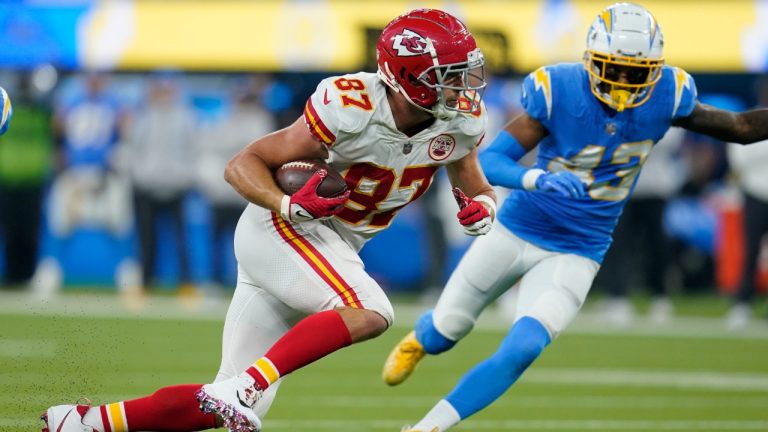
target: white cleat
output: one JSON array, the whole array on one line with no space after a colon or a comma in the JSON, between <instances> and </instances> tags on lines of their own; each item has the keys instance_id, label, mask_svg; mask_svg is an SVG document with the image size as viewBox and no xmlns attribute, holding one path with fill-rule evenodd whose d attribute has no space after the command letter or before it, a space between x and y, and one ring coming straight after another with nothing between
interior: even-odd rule
<instances>
[{"instance_id":1,"label":"white cleat","mask_svg":"<svg viewBox=\"0 0 768 432\"><path fill-rule=\"evenodd\" d=\"M253 407L261 395L262 391L256 387L254 380L249 377L236 376L227 380L211 384L207 384L195 393L200 405L200 410L205 413L214 413L222 419L225 426L232 432L261 432L261 421L254 411Z\"/></svg>"},{"instance_id":2,"label":"white cleat","mask_svg":"<svg viewBox=\"0 0 768 432\"><path fill-rule=\"evenodd\" d=\"M440 432L439 428L437 427L432 428L430 431L425 431L427 430L422 431L421 429L415 429L408 425L405 425L401 430L401 432Z\"/></svg>"},{"instance_id":3,"label":"white cleat","mask_svg":"<svg viewBox=\"0 0 768 432\"><path fill-rule=\"evenodd\" d=\"M41 432L92 432L95 430L91 427L83 424L83 417L90 407L90 400L85 403L78 403L74 405L64 405L54 406L50 408L39 417L46 423Z\"/></svg>"}]
</instances>

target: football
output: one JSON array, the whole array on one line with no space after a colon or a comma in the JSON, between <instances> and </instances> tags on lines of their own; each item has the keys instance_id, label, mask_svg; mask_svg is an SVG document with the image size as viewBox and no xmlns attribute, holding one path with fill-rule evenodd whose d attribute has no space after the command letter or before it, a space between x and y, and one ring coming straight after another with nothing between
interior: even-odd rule
<instances>
[{"instance_id":1,"label":"football","mask_svg":"<svg viewBox=\"0 0 768 432\"><path fill-rule=\"evenodd\" d=\"M339 172L323 161L319 160L300 160L287 163L277 169L274 176L277 184L285 194L291 195L303 187L310 178L320 169L325 169L328 173L318 187L317 192L319 196L328 198L335 197L344 193L347 189L346 182Z\"/></svg>"}]
</instances>

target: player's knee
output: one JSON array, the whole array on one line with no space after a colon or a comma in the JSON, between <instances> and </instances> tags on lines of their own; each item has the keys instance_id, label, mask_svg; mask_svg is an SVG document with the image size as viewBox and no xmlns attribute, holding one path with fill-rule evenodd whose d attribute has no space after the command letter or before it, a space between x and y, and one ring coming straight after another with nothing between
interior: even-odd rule
<instances>
[{"instance_id":1,"label":"player's knee","mask_svg":"<svg viewBox=\"0 0 768 432\"><path fill-rule=\"evenodd\" d=\"M525 316L516 322L502 343L499 349L494 356L498 362L503 363L510 372L518 374L525 370L543 351L550 342L551 338L549 332L540 322L533 318Z\"/></svg>"},{"instance_id":2,"label":"player's knee","mask_svg":"<svg viewBox=\"0 0 768 432\"><path fill-rule=\"evenodd\" d=\"M389 321L376 310L351 308L344 308L339 311L349 331L353 342L359 342L377 337L383 333L390 325Z\"/></svg>"},{"instance_id":3,"label":"player's knee","mask_svg":"<svg viewBox=\"0 0 768 432\"><path fill-rule=\"evenodd\" d=\"M372 301L366 302L365 309L346 307L337 309L342 316L349 329L353 341L358 342L374 338L382 334L391 326L395 316L395 312L390 302L385 299L378 301Z\"/></svg>"},{"instance_id":4,"label":"player's knee","mask_svg":"<svg viewBox=\"0 0 768 432\"><path fill-rule=\"evenodd\" d=\"M439 329L439 332L452 341L458 341L465 337L473 328L477 319L461 310L457 309L441 313L432 320L436 329Z\"/></svg>"},{"instance_id":5,"label":"player's knee","mask_svg":"<svg viewBox=\"0 0 768 432\"><path fill-rule=\"evenodd\" d=\"M369 325L370 332L369 334L371 338L376 337L384 333L390 326L389 321L385 318L378 312L369 313L367 318L369 322L368 327Z\"/></svg>"},{"instance_id":6,"label":"player's knee","mask_svg":"<svg viewBox=\"0 0 768 432\"><path fill-rule=\"evenodd\" d=\"M541 296L538 300L525 314L526 316L534 319L547 329L552 338L557 337L561 332L565 330L575 317L583 303L583 299L570 293L572 292L564 289L560 291L552 291Z\"/></svg>"},{"instance_id":7,"label":"player's knee","mask_svg":"<svg viewBox=\"0 0 768 432\"><path fill-rule=\"evenodd\" d=\"M449 339L438 331L433 322L433 311L429 310L420 316L416 324L415 329L416 337L422 345L427 353L435 355L451 349L456 343L456 341Z\"/></svg>"},{"instance_id":8,"label":"player's knee","mask_svg":"<svg viewBox=\"0 0 768 432\"><path fill-rule=\"evenodd\" d=\"M383 319L383 327L381 330L382 333L393 324L394 318L394 310L392 304L388 301L383 301L373 305L365 307L370 311L374 312L379 315L379 317ZM380 320L378 324L382 324Z\"/></svg>"}]
</instances>

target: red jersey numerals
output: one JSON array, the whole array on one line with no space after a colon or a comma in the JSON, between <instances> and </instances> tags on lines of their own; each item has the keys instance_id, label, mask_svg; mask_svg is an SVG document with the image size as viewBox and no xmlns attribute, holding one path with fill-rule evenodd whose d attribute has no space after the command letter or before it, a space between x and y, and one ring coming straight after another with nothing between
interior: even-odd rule
<instances>
[{"instance_id":1,"label":"red jersey numerals","mask_svg":"<svg viewBox=\"0 0 768 432\"><path fill-rule=\"evenodd\" d=\"M373 110L373 105L368 94L362 91L366 89L365 83L358 79L339 78L334 81L335 86L342 91L354 91L358 92L358 97L353 97L346 93L342 93L341 96L342 103L344 107L353 106L368 111Z\"/></svg>"},{"instance_id":2,"label":"red jersey numerals","mask_svg":"<svg viewBox=\"0 0 768 432\"><path fill-rule=\"evenodd\" d=\"M403 207L421 196L428 188L431 183L432 178L439 166L408 167L404 169L397 186L398 190L416 186L415 191L407 201L393 208L381 211L378 206L390 195L396 180L396 174L392 169L381 167L367 163L360 163L350 167L345 176L345 180L351 191L349 201L337 216L344 221L357 225L370 218L369 225L373 227L385 227L389 225L397 212Z\"/></svg>"}]
</instances>

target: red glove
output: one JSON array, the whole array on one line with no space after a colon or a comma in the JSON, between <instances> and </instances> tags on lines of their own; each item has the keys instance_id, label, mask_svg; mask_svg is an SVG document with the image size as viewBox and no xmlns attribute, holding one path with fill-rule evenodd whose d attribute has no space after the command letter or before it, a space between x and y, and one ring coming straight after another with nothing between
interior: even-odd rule
<instances>
[{"instance_id":1,"label":"red glove","mask_svg":"<svg viewBox=\"0 0 768 432\"><path fill-rule=\"evenodd\" d=\"M460 210L457 214L460 223L463 227L465 234L474 236L483 235L489 232L492 226L493 220L489 207L485 205L479 200L471 199L458 188L454 186L453 193ZM495 204L489 196L479 195L485 198L482 201Z\"/></svg>"},{"instance_id":2,"label":"red glove","mask_svg":"<svg viewBox=\"0 0 768 432\"><path fill-rule=\"evenodd\" d=\"M322 181L327 175L327 170L321 169L316 172L307 182L305 185L291 196L285 195L281 204L281 217L292 222L304 222L316 219L326 219L331 217L338 213L344 208L344 204L349 197L350 191L348 190L339 196L331 198L320 197L317 193L317 188Z\"/></svg>"}]
</instances>

